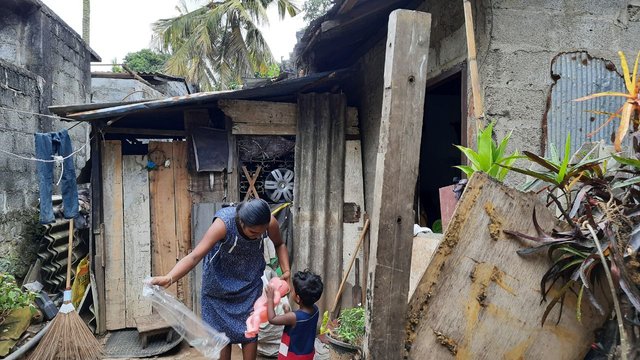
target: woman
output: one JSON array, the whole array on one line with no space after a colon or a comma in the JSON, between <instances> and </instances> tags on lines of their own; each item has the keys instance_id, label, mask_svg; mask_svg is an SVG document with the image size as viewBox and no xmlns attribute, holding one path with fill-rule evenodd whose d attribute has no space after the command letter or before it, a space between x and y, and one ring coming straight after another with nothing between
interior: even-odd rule
<instances>
[{"instance_id":1,"label":"woman","mask_svg":"<svg viewBox=\"0 0 640 360\"><path fill-rule=\"evenodd\" d=\"M256 199L241 203L236 207L223 208L216 213L213 222L201 241L191 253L179 261L167 275L152 278L151 284L167 287L185 275L204 258L202 285L202 319L216 330L226 333L231 342L221 353L221 360L231 359L231 344L242 343L243 360L255 360L257 351L257 337L249 339L245 337L246 321L252 311L254 302L261 296L263 289L261 277L265 268L263 241L263 236L266 232L274 245L283 271L282 279L288 280L290 276L289 259L287 249L281 238L278 223L271 214L269 206L264 200Z\"/></svg>"}]
</instances>

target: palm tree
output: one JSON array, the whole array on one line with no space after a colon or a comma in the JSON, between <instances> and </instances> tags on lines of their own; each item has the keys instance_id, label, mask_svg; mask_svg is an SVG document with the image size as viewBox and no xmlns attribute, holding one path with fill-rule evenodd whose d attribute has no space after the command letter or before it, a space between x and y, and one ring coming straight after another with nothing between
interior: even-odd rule
<instances>
[{"instance_id":1,"label":"palm tree","mask_svg":"<svg viewBox=\"0 0 640 360\"><path fill-rule=\"evenodd\" d=\"M277 4L280 20L287 15L295 16L299 11L295 0L210 0L205 6L190 12L183 0L177 8L181 15L168 19L162 19L154 23L155 40L160 50L172 54L166 64L166 71L171 74L184 77L189 81L200 85L201 90L206 91L229 88L231 84L239 84L242 78L265 69L274 62L272 54L258 27L259 25L268 24L267 7Z\"/></svg>"},{"instance_id":2,"label":"palm tree","mask_svg":"<svg viewBox=\"0 0 640 360\"><path fill-rule=\"evenodd\" d=\"M83 8L82 29L82 33L83 31L82 37L84 41L88 44L90 43L90 0L83 0Z\"/></svg>"}]
</instances>

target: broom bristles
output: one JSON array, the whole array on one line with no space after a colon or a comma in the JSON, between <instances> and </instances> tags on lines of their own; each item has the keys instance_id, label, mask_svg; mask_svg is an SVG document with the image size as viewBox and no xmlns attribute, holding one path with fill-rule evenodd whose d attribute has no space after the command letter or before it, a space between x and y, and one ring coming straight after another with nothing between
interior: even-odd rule
<instances>
[{"instance_id":1,"label":"broom bristles","mask_svg":"<svg viewBox=\"0 0 640 360\"><path fill-rule=\"evenodd\" d=\"M98 360L102 358L102 354L101 345L75 310L68 313L59 313L54 319L49 330L42 339L34 351L29 357L30 360L56 360L60 359L79 360Z\"/></svg>"}]
</instances>

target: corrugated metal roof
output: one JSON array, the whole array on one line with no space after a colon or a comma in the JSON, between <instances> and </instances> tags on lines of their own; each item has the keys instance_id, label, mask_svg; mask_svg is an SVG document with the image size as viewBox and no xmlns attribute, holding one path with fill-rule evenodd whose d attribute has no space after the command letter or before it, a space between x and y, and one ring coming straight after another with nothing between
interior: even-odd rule
<instances>
[{"instance_id":1,"label":"corrugated metal roof","mask_svg":"<svg viewBox=\"0 0 640 360\"><path fill-rule=\"evenodd\" d=\"M51 107L50 110L58 115L77 120L85 121L110 118L123 116L144 111L164 109L186 106L207 104L222 99L270 100L285 97L293 99L300 93L311 91L317 91L328 90L335 85L349 76L351 71L347 69L319 73L299 78L285 80L261 87L234 91L206 92L137 103L125 103L116 106L86 111L76 112L74 106L65 106L64 111L56 112L61 107Z\"/></svg>"},{"instance_id":2,"label":"corrugated metal roof","mask_svg":"<svg viewBox=\"0 0 640 360\"><path fill-rule=\"evenodd\" d=\"M296 138L295 161L295 176L293 219L294 223L293 266L296 270L309 269L322 276L324 287L322 298L318 303L321 311L328 310L337 293L342 274L343 252L342 244L344 187L345 132L346 102L344 95L330 94L307 94L299 97L299 116L307 121L299 122Z\"/></svg>"},{"instance_id":3,"label":"corrugated metal roof","mask_svg":"<svg viewBox=\"0 0 640 360\"><path fill-rule=\"evenodd\" d=\"M362 54L385 36L389 14L394 10L400 8L415 9L422 0L337 0L332 8L323 16L311 22L304 32L294 49L294 62L300 65L309 65L317 71L323 71L331 69L351 66Z\"/></svg>"},{"instance_id":4,"label":"corrugated metal roof","mask_svg":"<svg viewBox=\"0 0 640 360\"><path fill-rule=\"evenodd\" d=\"M567 134L571 132L571 150L573 155L583 143L588 140L588 134L592 133L606 121L608 116L595 114L588 112L594 110L606 112L616 112L624 102L623 98L604 97L582 102L572 100L596 93L608 91L626 92L623 79L616 71L615 67L610 61L592 57L586 52L563 53L556 57L552 63L552 76L557 77L557 81L552 89L549 108L547 116L547 130L546 153L550 154L550 147L553 143L562 155ZM595 134L590 141L604 140L611 144L611 135L616 129L619 122L617 118Z\"/></svg>"}]
</instances>

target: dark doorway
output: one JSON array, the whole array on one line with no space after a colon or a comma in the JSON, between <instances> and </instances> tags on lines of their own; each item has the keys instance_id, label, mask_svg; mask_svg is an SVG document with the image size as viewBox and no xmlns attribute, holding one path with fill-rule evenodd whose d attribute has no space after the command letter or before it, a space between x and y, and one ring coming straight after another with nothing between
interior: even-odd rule
<instances>
[{"instance_id":1,"label":"dark doorway","mask_svg":"<svg viewBox=\"0 0 640 360\"><path fill-rule=\"evenodd\" d=\"M461 153L454 145L464 144L466 123L463 119L463 95L464 91L463 70L458 69L427 83L423 128L420 159L418 202L416 212L419 216L418 223L423 226L433 227L435 221L440 220L440 208L439 189L453 184L454 177L461 177L461 172L453 167L461 163Z\"/></svg>"}]
</instances>

